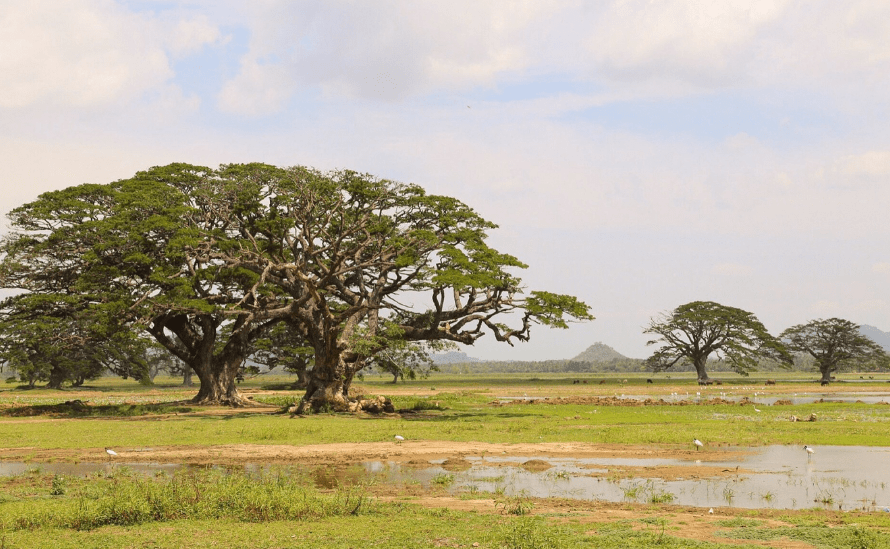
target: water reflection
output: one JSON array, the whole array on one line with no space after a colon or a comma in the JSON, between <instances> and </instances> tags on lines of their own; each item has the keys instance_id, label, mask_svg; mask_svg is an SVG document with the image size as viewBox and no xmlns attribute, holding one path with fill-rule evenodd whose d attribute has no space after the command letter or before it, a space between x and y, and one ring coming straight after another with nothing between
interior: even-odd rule
<instances>
[{"instance_id":1,"label":"water reflection","mask_svg":"<svg viewBox=\"0 0 890 549\"><path fill-rule=\"evenodd\" d=\"M658 501L703 507L731 506L745 508L767 508L788 509L818 507L837 509L890 509L890 469L883 467L890 455L890 448L858 447L819 447L817 454L809 458L802 447L771 446L747 450L739 460L708 462L709 466L730 469L741 467L749 472L722 478L704 478L673 480L634 478L610 478L590 474L607 472L612 467L690 466L688 461L668 459L647 459L555 458L544 456L521 458L505 456L466 458L474 465L466 471L449 473L439 466L418 469L395 463L372 462L365 465L367 471L381 474L387 482L420 482L427 487L439 475L450 474L454 477L449 489L453 492L476 491L530 496L612 501ZM529 472L518 464L528 459L546 460L552 467L544 472Z\"/></svg>"},{"instance_id":2,"label":"water reflection","mask_svg":"<svg viewBox=\"0 0 890 549\"><path fill-rule=\"evenodd\" d=\"M369 481L388 484L419 484L426 487L445 485L450 492L488 492L497 494L613 501L665 502L702 507L720 507L796 509L815 507L838 509L890 510L890 468L884 467L890 457L890 448L826 446L817 448L817 453L809 458L801 446L770 446L758 448L733 449L733 459L706 463L710 467L747 471L717 478L684 478L669 480L654 478L626 478L627 468L620 474L609 475L618 467L694 467L701 463L675 459L588 458L492 456L464 456L471 466L463 470L446 469L441 460L424 465L373 461L350 467L291 468L286 474L303 475L321 488L330 488ZM124 467L141 474L171 473L190 466L152 463L56 463L38 464L0 462L0 476L22 475L30 472L82 476ZM545 470L528 470L521 465L529 460L542 460L551 466ZM254 464L236 468L256 473L268 471L274 466Z\"/></svg>"}]
</instances>

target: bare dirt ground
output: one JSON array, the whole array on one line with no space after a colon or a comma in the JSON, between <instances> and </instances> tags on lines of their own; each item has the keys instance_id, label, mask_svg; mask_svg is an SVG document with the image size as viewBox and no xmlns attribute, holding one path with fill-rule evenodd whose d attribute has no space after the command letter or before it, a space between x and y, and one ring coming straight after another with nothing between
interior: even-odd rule
<instances>
[{"instance_id":1,"label":"bare dirt ground","mask_svg":"<svg viewBox=\"0 0 890 549\"><path fill-rule=\"evenodd\" d=\"M149 448L115 448L119 455L116 460L122 462L140 462L231 465L254 463L317 465L347 465L369 461L390 461L414 464L427 464L432 460L450 460L456 463L465 462L468 456L480 457L498 455L517 459L504 465L515 465L525 463L529 457L546 463L541 456L560 458L663 458L688 459L691 465L677 467L684 478L691 478L692 473L702 478L724 476L722 469L692 463L738 459L741 453L717 448L704 452L666 447L576 443L494 444L476 442L420 441L321 444L297 446L244 444L204 446L161 446ZM36 462L76 462L107 461L103 448L73 449L44 449L20 447L0 449L0 460L7 461L26 460ZM621 468L648 477L676 474L671 467ZM736 474L733 468L725 474Z\"/></svg>"}]
</instances>

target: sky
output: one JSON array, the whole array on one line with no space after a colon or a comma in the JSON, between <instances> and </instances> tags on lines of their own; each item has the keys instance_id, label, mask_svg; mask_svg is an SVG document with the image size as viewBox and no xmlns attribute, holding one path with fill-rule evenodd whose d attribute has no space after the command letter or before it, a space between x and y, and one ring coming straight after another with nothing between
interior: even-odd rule
<instances>
[{"instance_id":1,"label":"sky","mask_svg":"<svg viewBox=\"0 0 890 549\"><path fill-rule=\"evenodd\" d=\"M572 294L589 304L596 320L563 330L533 329L530 341L510 347L488 336L463 351L482 359L533 360L569 358L600 341L633 358L649 355L643 330L652 317L690 301L710 300L753 312L772 333L818 318L838 317L890 331L890 4L882 0L742 0L461 1L226 1L0 0L0 210L5 213L49 190L121 179L147 168L179 161L208 166L237 162L354 170L425 187L429 192L457 197L500 227L489 234L490 244L530 265L521 275L528 289Z\"/></svg>"}]
</instances>

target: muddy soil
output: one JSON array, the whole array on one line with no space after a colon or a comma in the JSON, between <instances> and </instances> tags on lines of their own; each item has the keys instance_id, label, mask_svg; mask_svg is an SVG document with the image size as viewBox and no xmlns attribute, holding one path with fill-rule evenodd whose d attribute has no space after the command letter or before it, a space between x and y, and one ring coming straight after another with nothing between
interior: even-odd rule
<instances>
[{"instance_id":1,"label":"muddy soil","mask_svg":"<svg viewBox=\"0 0 890 549\"><path fill-rule=\"evenodd\" d=\"M467 457L506 456L513 458L535 458L538 467L550 468L542 456L561 458L660 458L707 462L737 459L743 453L716 448L703 452L667 446L637 446L581 443L495 444L476 442L430 441L406 441L401 443L389 442L322 444L301 446L279 445L236 444L208 446L159 446L150 448L116 447L118 462L138 462L231 465L258 463L344 466L369 461L391 461L409 464L427 464L433 460L447 460L456 470L465 466ZM38 462L74 462L109 461L103 448L75 449L45 449L21 447L0 449L0 460ZM513 465L524 463L528 460L504 463ZM679 466L682 471L689 471L689 467Z\"/></svg>"}]
</instances>

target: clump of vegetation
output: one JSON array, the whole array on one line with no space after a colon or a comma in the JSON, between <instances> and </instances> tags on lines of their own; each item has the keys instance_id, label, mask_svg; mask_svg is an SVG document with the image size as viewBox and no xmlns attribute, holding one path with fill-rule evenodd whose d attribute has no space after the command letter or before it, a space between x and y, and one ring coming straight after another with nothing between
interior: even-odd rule
<instances>
[{"instance_id":1,"label":"clump of vegetation","mask_svg":"<svg viewBox=\"0 0 890 549\"><path fill-rule=\"evenodd\" d=\"M454 483L454 476L446 473L442 473L437 475L432 479L432 483L440 486L445 487L449 486Z\"/></svg>"},{"instance_id":2,"label":"clump of vegetation","mask_svg":"<svg viewBox=\"0 0 890 549\"><path fill-rule=\"evenodd\" d=\"M186 519L223 519L250 522L315 519L336 516L356 515L370 510L370 500L357 486L327 494L296 482L287 474L268 474L254 475L207 470L178 473L167 479L149 479L123 471L106 478L92 478L76 490L65 490L63 481L53 482L53 492L62 491L54 506L40 505L39 501L22 502L13 508L7 508L0 519L0 531L6 531L49 527L88 530L107 525L121 526Z\"/></svg>"},{"instance_id":3,"label":"clump of vegetation","mask_svg":"<svg viewBox=\"0 0 890 549\"><path fill-rule=\"evenodd\" d=\"M64 495L66 493L66 489L67 483L65 477L60 475L55 475L52 480L52 487L50 493L51 495L58 496Z\"/></svg>"},{"instance_id":4,"label":"clump of vegetation","mask_svg":"<svg viewBox=\"0 0 890 549\"><path fill-rule=\"evenodd\" d=\"M513 549L559 549L573 547L577 547L578 539L565 530L547 524L542 520L531 517L523 517L505 523L495 530L490 541L494 543L496 547L501 547Z\"/></svg>"},{"instance_id":5,"label":"clump of vegetation","mask_svg":"<svg viewBox=\"0 0 890 549\"><path fill-rule=\"evenodd\" d=\"M512 515L526 515L530 513L534 505L527 497L515 496L510 497L501 497L496 500L495 505L502 513Z\"/></svg>"}]
</instances>

